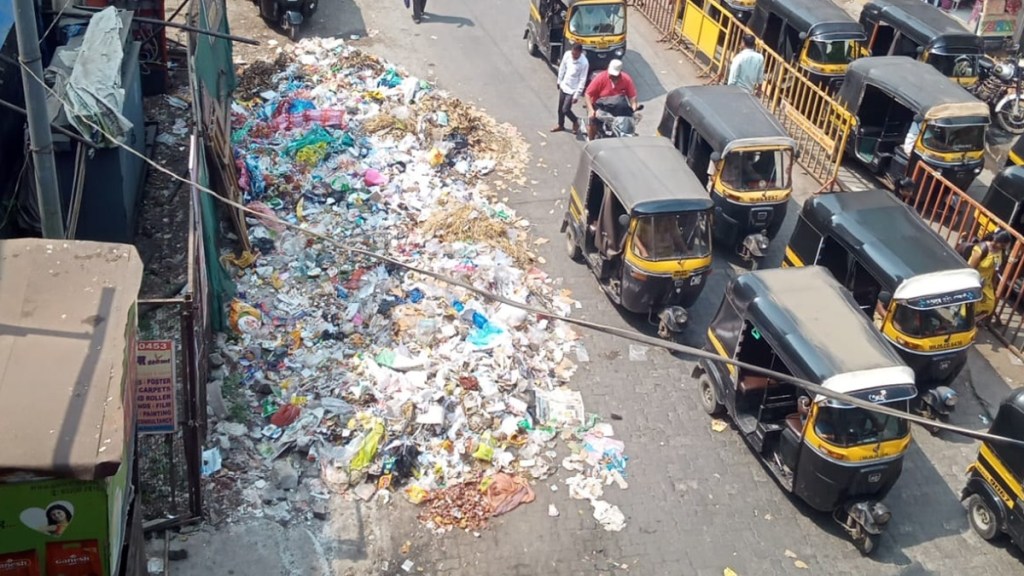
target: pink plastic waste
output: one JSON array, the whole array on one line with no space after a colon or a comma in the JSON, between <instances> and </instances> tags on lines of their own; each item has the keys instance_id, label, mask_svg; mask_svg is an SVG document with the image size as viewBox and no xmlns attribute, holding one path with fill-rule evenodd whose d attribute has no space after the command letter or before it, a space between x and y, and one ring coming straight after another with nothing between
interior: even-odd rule
<instances>
[{"instance_id":1,"label":"pink plastic waste","mask_svg":"<svg viewBox=\"0 0 1024 576\"><path fill-rule=\"evenodd\" d=\"M379 172L378 170L370 168L364 173L364 184L369 187L383 185L387 183L387 177Z\"/></svg>"}]
</instances>

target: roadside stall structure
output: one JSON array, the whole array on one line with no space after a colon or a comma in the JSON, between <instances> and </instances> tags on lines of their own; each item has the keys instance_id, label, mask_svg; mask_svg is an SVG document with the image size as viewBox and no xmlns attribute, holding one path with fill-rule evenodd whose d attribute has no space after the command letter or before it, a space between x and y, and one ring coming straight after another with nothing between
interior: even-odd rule
<instances>
[{"instance_id":1,"label":"roadside stall structure","mask_svg":"<svg viewBox=\"0 0 1024 576\"><path fill-rule=\"evenodd\" d=\"M137 297L144 268L134 246L80 241L21 239L0 241L0 426L4 436L0 446L0 573L33 576L97 576L145 574L140 510L136 503L134 372Z\"/></svg>"}]
</instances>

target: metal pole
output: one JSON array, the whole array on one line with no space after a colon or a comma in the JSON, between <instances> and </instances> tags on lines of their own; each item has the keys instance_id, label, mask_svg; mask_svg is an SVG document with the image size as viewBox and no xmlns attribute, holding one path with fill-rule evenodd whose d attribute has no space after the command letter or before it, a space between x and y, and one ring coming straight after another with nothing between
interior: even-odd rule
<instances>
[{"instance_id":1,"label":"metal pole","mask_svg":"<svg viewBox=\"0 0 1024 576\"><path fill-rule=\"evenodd\" d=\"M35 181L43 238L64 238L64 228L48 114L46 94L41 83L43 76L35 9L33 0L13 0L15 24L28 122L30 142L35 171Z\"/></svg>"}]
</instances>

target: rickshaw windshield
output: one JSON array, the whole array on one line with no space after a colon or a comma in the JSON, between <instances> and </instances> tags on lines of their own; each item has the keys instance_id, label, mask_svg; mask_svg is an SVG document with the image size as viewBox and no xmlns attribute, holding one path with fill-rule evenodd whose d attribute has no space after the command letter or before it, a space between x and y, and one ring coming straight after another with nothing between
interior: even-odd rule
<instances>
[{"instance_id":1,"label":"rickshaw windshield","mask_svg":"<svg viewBox=\"0 0 1024 576\"><path fill-rule=\"evenodd\" d=\"M605 4L585 4L574 6L569 22L569 28L570 32L579 36L591 36L620 35L625 32L625 16L622 3L609 3Z\"/></svg>"},{"instance_id":2,"label":"rickshaw windshield","mask_svg":"<svg viewBox=\"0 0 1024 576\"><path fill-rule=\"evenodd\" d=\"M853 40L839 40L831 41L809 40L806 54L807 58L813 62L829 65L843 65L848 64L854 60L857 53L859 44Z\"/></svg>"},{"instance_id":3,"label":"rickshaw windshield","mask_svg":"<svg viewBox=\"0 0 1024 576\"><path fill-rule=\"evenodd\" d=\"M909 434L909 427L906 421L900 418L876 413L859 408L820 405L817 411L814 427L816 435L830 444L840 447L850 447L868 444L875 444L902 438ZM906 408L906 401L884 404L888 407L902 410Z\"/></svg>"},{"instance_id":4,"label":"rickshaw windshield","mask_svg":"<svg viewBox=\"0 0 1024 576\"><path fill-rule=\"evenodd\" d=\"M767 151L738 151L729 153L725 156L721 182L730 189L738 191L752 191L785 189L790 187L789 179L792 156L791 150L769 150Z\"/></svg>"},{"instance_id":5,"label":"rickshaw windshield","mask_svg":"<svg viewBox=\"0 0 1024 576\"><path fill-rule=\"evenodd\" d=\"M975 303L970 303L927 309L915 309L900 303L896 304L892 322L895 329L904 335L915 338L925 338L955 334L969 331L974 323Z\"/></svg>"},{"instance_id":6,"label":"rickshaw windshield","mask_svg":"<svg viewBox=\"0 0 1024 576\"><path fill-rule=\"evenodd\" d=\"M977 125L942 126L934 124L927 124L922 137L922 143L927 149L939 152L961 152L983 150L985 139L985 125Z\"/></svg>"},{"instance_id":7,"label":"rickshaw windshield","mask_svg":"<svg viewBox=\"0 0 1024 576\"><path fill-rule=\"evenodd\" d=\"M946 54L933 52L928 55L927 62L947 77L956 78L971 78L978 75L978 69L979 55L975 54Z\"/></svg>"},{"instance_id":8,"label":"rickshaw windshield","mask_svg":"<svg viewBox=\"0 0 1024 576\"><path fill-rule=\"evenodd\" d=\"M706 257L710 254L711 240L710 211L663 214L638 217L633 244L633 251L635 255L648 261L677 260Z\"/></svg>"}]
</instances>

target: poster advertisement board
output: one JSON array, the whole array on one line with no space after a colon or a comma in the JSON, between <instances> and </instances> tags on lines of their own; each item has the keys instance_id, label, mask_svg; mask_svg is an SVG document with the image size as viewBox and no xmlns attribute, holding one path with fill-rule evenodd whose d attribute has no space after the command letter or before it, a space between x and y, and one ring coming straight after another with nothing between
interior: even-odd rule
<instances>
[{"instance_id":1,"label":"poster advertisement board","mask_svg":"<svg viewBox=\"0 0 1024 576\"><path fill-rule=\"evenodd\" d=\"M136 380L135 397L135 407L136 429L139 434L163 434L175 432L177 427L177 413L175 387L176 377L176 367L175 344L173 340L138 341L135 369Z\"/></svg>"}]
</instances>

